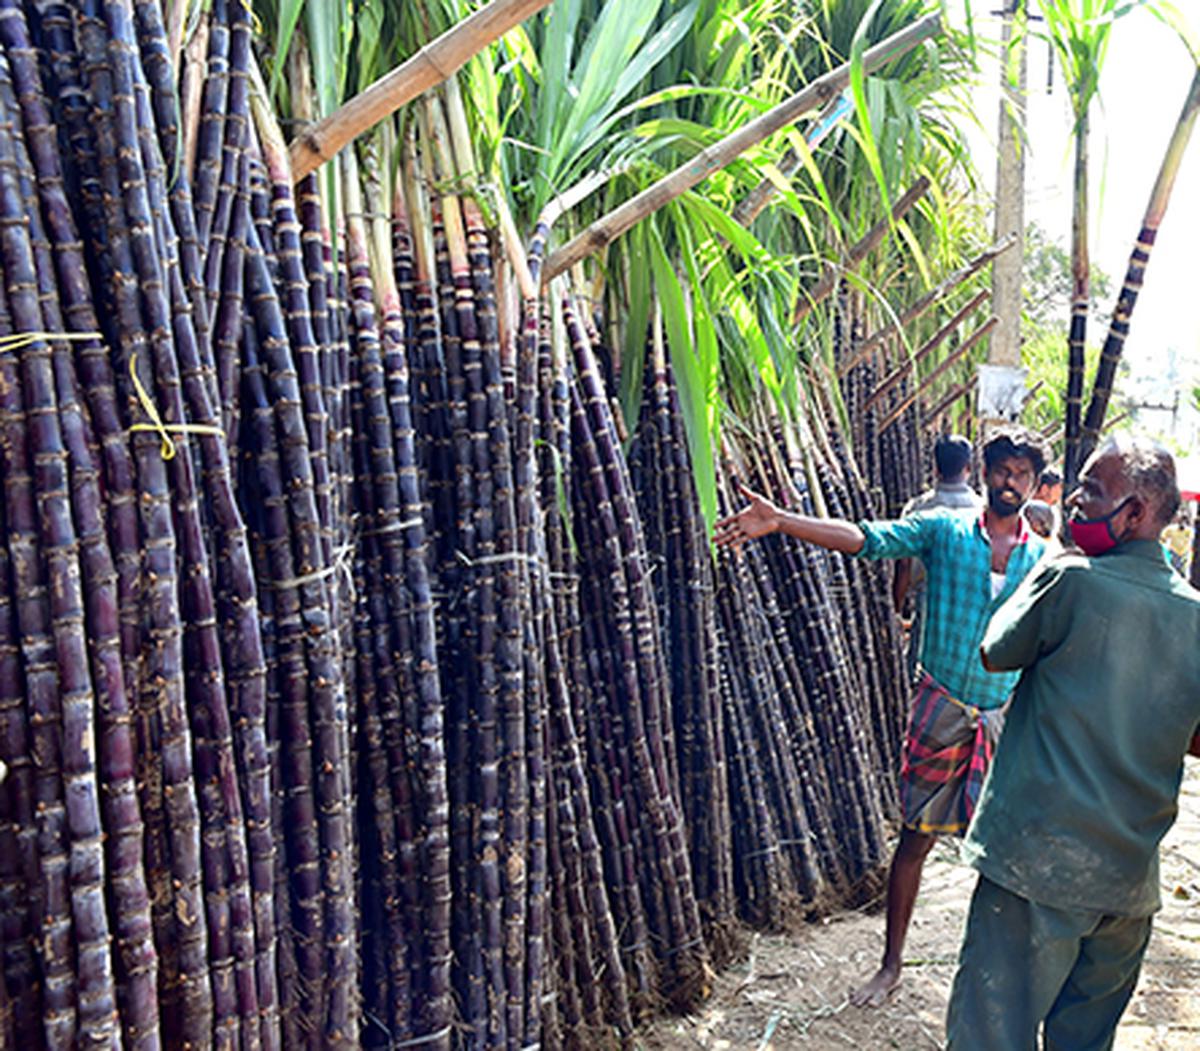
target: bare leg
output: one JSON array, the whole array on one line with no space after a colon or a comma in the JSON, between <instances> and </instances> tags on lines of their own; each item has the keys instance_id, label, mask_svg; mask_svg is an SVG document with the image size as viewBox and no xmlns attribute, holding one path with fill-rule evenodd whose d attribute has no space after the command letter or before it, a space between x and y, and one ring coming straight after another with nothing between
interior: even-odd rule
<instances>
[{"instance_id":1,"label":"bare leg","mask_svg":"<svg viewBox=\"0 0 1200 1051\"><path fill-rule=\"evenodd\" d=\"M918 892L923 864L936 839L934 835L903 829L890 868L887 893L885 954L880 968L867 983L851 992L850 1001L855 1007L880 1007L900 983L903 947Z\"/></svg>"}]
</instances>

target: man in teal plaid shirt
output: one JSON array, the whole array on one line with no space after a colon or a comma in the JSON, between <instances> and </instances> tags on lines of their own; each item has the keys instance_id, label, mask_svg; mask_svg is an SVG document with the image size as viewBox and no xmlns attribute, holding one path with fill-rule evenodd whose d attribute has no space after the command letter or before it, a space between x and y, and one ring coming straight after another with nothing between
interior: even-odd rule
<instances>
[{"instance_id":1,"label":"man in teal plaid shirt","mask_svg":"<svg viewBox=\"0 0 1200 1051\"><path fill-rule=\"evenodd\" d=\"M899 984L903 946L918 890L924 862L938 834L962 835L968 826L1003 723L1004 710L1018 674L988 674L978 661L979 646L991 616L1039 560L1045 545L1029 528L1019 511L1034 490L1047 458L1039 437L1020 429L997 433L982 448L987 501L983 512L929 511L893 521L860 522L820 519L785 511L758 493L742 488L749 505L716 525L715 543L736 549L749 540L777 532L833 550L865 558L919 557L927 570L928 584L916 690L905 743L901 780L903 826L889 874L885 955L877 973L850 997L856 1006L880 1006Z\"/></svg>"}]
</instances>

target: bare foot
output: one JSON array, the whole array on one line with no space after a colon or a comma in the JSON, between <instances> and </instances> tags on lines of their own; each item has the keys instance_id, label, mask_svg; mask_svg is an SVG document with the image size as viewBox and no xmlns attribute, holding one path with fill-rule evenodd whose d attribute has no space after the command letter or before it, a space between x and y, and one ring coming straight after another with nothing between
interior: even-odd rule
<instances>
[{"instance_id":1,"label":"bare foot","mask_svg":"<svg viewBox=\"0 0 1200 1051\"><path fill-rule=\"evenodd\" d=\"M850 1003L856 1007L880 1007L885 1003L901 982L901 970L899 965L884 964L866 984L852 991L850 995Z\"/></svg>"}]
</instances>

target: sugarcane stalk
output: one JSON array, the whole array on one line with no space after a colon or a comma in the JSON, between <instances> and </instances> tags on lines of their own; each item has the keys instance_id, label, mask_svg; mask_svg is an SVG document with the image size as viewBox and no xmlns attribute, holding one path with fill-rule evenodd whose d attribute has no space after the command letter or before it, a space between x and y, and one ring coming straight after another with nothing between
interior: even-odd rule
<instances>
[{"instance_id":1,"label":"sugarcane stalk","mask_svg":"<svg viewBox=\"0 0 1200 1051\"><path fill-rule=\"evenodd\" d=\"M991 294L986 289L979 292L944 325L938 331L935 335L913 354L911 358L896 369L875 386L866 399L858 408L859 413L869 411L879 400L899 382L907 377L916 375L916 366L941 345Z\"/></svg>"},{"instance_id":2,"label":"sugarcane stalk","mask_svg":"<svg viewBox=\"0 0 1200 1051\"><path fill-rule=\"evenodd\" d=\"M190 1040L208 1039L213 1019L213 1001L205 950L207 931L202 903L198 817L192 770L190 735L184 703L183 658L175 567L175 543L165 469L159 439L140 433L134 440L148 581L153 583L146 599L149 650L142 682L143 745L162 770L139 771L149 791L143 801L148 837L149 876L154 884L156 939L162 953L163 1031ZM129 60L130 51L106 50L109 37L132 41L129 10L116 3L100 11L87 11L80 23L80 38L96 100L107 100L95 120L101 177L105 186L106 234L114 266L124 280L114 284L115 305L120 322L120 358L127 369L139 350L147 350L138 291L140 277L153 273L158 265L152 224L142 223L127 234L120 201L126 199L136 217L150 214L137 127L136 74ZM165 331L157 329L155 342L161 344Z\"/></svg>"},{"instance_id":3,"label":"sugarcane stalk","mask_svg":"<svg viewBox=\"0 0 1200 1051\"><path fill-rule=\"evenodd\" d=\"M118 903L116 933L124 978L119 993L134 1048L158 1047L155 966L148 897L141 855L142 826L134 783L134 751L122 661L117 572L110 552L101 509L103 504L99 466L93 455L95 438L82 413L73 363L64 343L53 352L60 413L71 470L72 502L79 528L80 562L90 636L101 746L98 750L110 877ZM21 140L13 139L31 223L31 240L47 327L54 331L66 331L66 323L60 313L51 247L41 226L32 170ZM64 236L61 185L54 188L47 158L54 155L56 144L53 125L30 123L27 133L41 149L48 180L41 188L48 198L47 215L59 236ZM22 27L13 16L0 18L0 33L9 44ZM6 78L0 86L9 113L17 106ZM30 117L45 115L37 98L26 100Z\"/></svg>"},{"instance_id":4,"label":"sugarcane stalk","mask_svg":"<svg viewBox=\"0 0 1200 1051\"><path fill-rule=\"evenodd\" d=\"M931 409L925 415L922 422L922 427L929 428L952 406L973 389L978 381L978 376L976 375L963 383L953 388Z\"/></svg>"},{"instance_id":5,"label":"sugarcane stalk","mask_svg":"<svg viewBox=\"0 0 1200 1051\"><path fill-rule=\"evenodd\" d=\"M883 432L897 422L903 415L930 387L949 368L960 360L985 336L998 324L998 319L993 315L989 320L975 330L961 345L948 355L906 396L891 411L878 426L878 431Z\"/></svg>"},{"instance_id":6,"label":"sugarcane stalk","mask_svg":"<svg viewBox=\"0 0 1200 1051\"><path fill-rule=\"evenodd\" d=\"M230 23L228 11L229 0L213 0L211 14L208 20L208 48L203 60L204 72L199 107L199 119L193 142L194 159L189 166L194 173L192 192L193 203L200 243L207 247L216 209L223 156L222 145L225 135L225 122L230 83L229 72Z\"/></svg>"},{"instance_id":7,"label":"sugarcane stalk","mask_svg":"<svg viewBox=\"0 0 1200 1051\"><path fill-rule=\"evenodd\" d=\"M854 351L838 362L838 377L843 378L855 367L867 359L873 351L886 340L893 337L951 291L967 280L1003 252L1009 250L1016 242L1016 235L1008 235L944 279L934 288L901 312L898 319L879 329L857 344Z\"/></svg>"},{"instance_id":8,"label":"sugarcane stalk","mask_svg":"<svg viewBox=\"0 0 1200 1051\"><path fill-rule=\"evenodd\" d=\"M1087 237L1088 213L1087 143L1089 124L1087 109L1078 114L1074 132L1075 150L1072 225L1072 288L1071 311L1068 339L1068 378L1065 401L1065 421L1064 487L1068 492L1074 487L1080 465L1078 459L1081 432L1087 317L1090 304L1090 262Z\"/></svg>"},{"instance_id":9,"label":"sugarcane stalk","mask_svg":"<svg viewBox=\"0 0 1200 1051\"><path fill-rule=\"evenodd\" d=\"M69 440L63 429L79 416L58 403L51 348L39 338L24 345L19 352L19 373L29 420L28 431L33 489L39 511L39 552L44 561L52 642L49 670L56 680L54 705L34 716L57 722L66 825L72 924L77 969L79 1038L100 1046L118 1047L120 1040L115 1024L116 993L109 947L109 929L103 894L105 876L99 789L95 757L94 695L84 631L84 607L78 560L78 540L71 514L71 480L67 462ZM49 327L41 309L36 264L14 150L13 139L0 143L0 242L12 319L19 332L41 333ZM59 412L68 413L61 424Z\"/></svg>"},{"instance_id":10,"label":"sugarcane stalk","mask_svg":"<svg viewBox=\"0 0 1200 1051\"><path fill-rule=\"evenodd\" d=\"M1084 419L1077 463L1082 466L1095 449L1112 391L1117 367L1128 333L1131 316L1144 280L1145 270L1174 186L1176 177L1200 110L1200 69L1198 67L1159 170L1113 313L1101 354L1086 415Z\"/></svg>"}]
</instances>

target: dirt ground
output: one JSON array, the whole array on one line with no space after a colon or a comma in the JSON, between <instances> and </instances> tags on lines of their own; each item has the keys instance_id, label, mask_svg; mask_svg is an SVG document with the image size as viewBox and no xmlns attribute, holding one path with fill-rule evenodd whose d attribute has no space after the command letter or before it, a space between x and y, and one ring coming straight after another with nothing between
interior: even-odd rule
<instances>
[{"instance_id":1,"label":"dirt ground","mask_svg":"<svg viewBox=\"0 0 1200 1051\"><path fill-rule=\"evenodd\" d=\"M873 1010L857 1009L848 1005L847 990L875 968L882 948L883 917L879 909L842 913L788 935L752 935L748 958L719 975L714 995L700 1014L660 1021L640 1035L636 1045L642 1051L704 1050L727 1051L835 1051L839 1048L927 1051L944 1047L944 1013L975 872L961 864L952 844L939 844L929 859L906 948L903 984L885 1007ZM1200 761L1188 760L1178 820L1162 846L1162 911L1158 914L1137 990L1120 1026L1115 1051L1194 1051L1200 1047Z\"/></svg>"}]
</instances>

